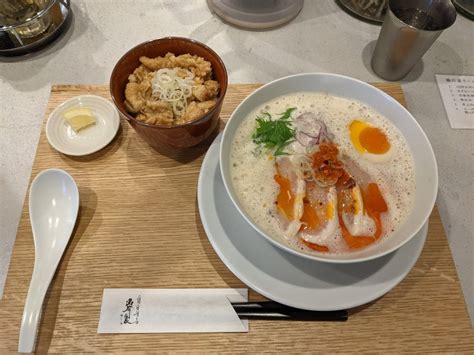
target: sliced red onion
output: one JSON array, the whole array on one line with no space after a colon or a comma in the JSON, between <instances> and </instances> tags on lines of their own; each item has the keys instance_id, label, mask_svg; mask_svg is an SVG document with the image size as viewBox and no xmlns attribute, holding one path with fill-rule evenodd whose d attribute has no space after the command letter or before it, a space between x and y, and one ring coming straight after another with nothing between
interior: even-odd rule
<instances>
[{"instance_id":1,"label":"sliced red onion","mask_svg":"<svg viewBox=\"0 0 474 355\"><path fill-rule=\"evenodd\" d=\"M323 142L330 142L334 137L330 132L329 134L326 124L321 120L317 118L315 114L310 112L307 112L302 114L295 118L296 132L296 138L300 144L304 146L309 147L319 144Z\"/></svg>"},{"instance_id":2,"label":"sliced red onion","mask_svg":"<svg viewBox=\"0 0 474 355\"><path fill-rule=\"evenodd\" d=\"M334 137L334 135L328 132L327 126L326 125L322 120L318 120L319 124L321 125L320 134L320 139L319 143L326 142L331 142Z\"/></svg>"},{"instance_id":3,"label":"sliced red onion","mask_svg":"<svg viewBox=\"0 0 474 355\"><path fill-rule=\"evenodd\" d=\"M314 146L316 143L317 145L318 138L310 135L305 132L301 131L297 131L296 135L296 139L302 146L309 147Z\"/></svg>"},{"instance_id":4,"label":"sliced red onion","mask_svg":"<svg viewBox=\"0 0 474 355\"><path fill-rule=\"evenodd\" d=\"M308 112L302 114L295 118L295 122L296 128L297 130L302 131L311 136L316 136L321 128L319 123L315 125L315 122L317 122L316 116L312 113Z\"/></svg>"}]
</instances>

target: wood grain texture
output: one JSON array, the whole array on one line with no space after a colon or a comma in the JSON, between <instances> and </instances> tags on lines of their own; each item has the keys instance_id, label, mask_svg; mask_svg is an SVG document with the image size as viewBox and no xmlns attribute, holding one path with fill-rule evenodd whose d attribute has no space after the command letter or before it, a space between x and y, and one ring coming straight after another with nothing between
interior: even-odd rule
<instances>
[{"instance_id":1,"label":"wood grain texture","mask_svg":"<svg viewBox=\"0 0 474 355\"><path fill-rule=\"evenodd\" d=\"M429 234L423 253L412 271L397 287L376 301L352 310L349 321L345 323L251 321L249 334L96 334L103 289L115 287L145 288L228 287L245 287L219 259L208 242L197 211L196 188L200 165L209 143L203 144L184 153L158 153L140 140L126 122L121 122L121 129L114 141L103 150L88 157L70 158L53 150L47 142L43 127L32 172L32 178L41 170L53 167L66 169L78 183L81 198L79 218L75 231L46 297L37 342L37 352L171 351L224 352L306 351L329 352L389 352L416 351L420 352L453 351L472 352L474 348L474 334L469 322L458 279L438 213L435 209L430 219ZM34 250L26 199L20 222L3 299L0 303L0 318L3 324L0 336L0 350L16 352L20 322L34 260ZM104 86L53 86L46 116L61 102L76 95L90 93L109 98L108 88ZM250 84L229 86L221 117L225 121L238 103L260 85ZM402 88L396 84L375 84L404 104ZM251 300L263 299L259 294L250 291Z\"/></svg>"}]
</instances>

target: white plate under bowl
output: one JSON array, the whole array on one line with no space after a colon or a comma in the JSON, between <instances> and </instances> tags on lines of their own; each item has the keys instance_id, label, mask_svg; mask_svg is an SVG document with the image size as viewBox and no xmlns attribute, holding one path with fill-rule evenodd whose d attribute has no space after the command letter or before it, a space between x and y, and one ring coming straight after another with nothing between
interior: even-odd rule
<instances>
[{"instance_id":1,"label":"white plate under bowl","mask_svg":"<svg viewBox=\"0 0 474 355\"><path fill-rule=\"evenodd\" d=\"M398 284L409 272L421 253L427 235L428 225L424 225L414 238L397 250L385 256L369 261L352 264L333 264L304 258L287 252L271 244L246 222L231 201L224 186L219 167L219 150L222 134L216 139L209 149L201 167L198 185L198 201L200 217L209 241L222 261L240 280L256 291L270 299L297 308L324 311L346 309L358 306L379 298Z\"/></svg>"},{"instance_id":2,"label":"white plate under bowl","mask_svg":"<svg viewBox=\"0 0 474 355\"><path fill-rule=\"evenodd\" d=\"M82 95L71 98L59 105L49 116L46 126L46 135L49 142L52 147L62 153L73 156L81 156L90 154L98 151L110 143L117 133L120 125L120 119L117 111L113 104L108 100L99 96L89 95ZM73 107L86 107L91 109L93 115L96 119L96 124L86 128L76 133L65 121L62 113Z\"/></svg>"},{"instance_id":3,"label":"white plate under bowl","mask_svg":"<svg viewBox=\"0 0 474 355\"><path fill-rule=\"evenodd\" d=\"M232 201L241 214L241 216L259 232L261 236L281 249L304 258L332 263L351 263L368 261L389 254L402 246L415 236L427 221L434 206L437 192L438 176L436 160L430 142L421 127L412 115L396 100L384 92L371 85L356 79L340 75L327 73L304 73L281 78L267 84L256 90L240 103L231 116L226 125L223 135L220 154L221 170L224 184ZM404 135L414 159L416 188L414 206L401 225L387 238L383 238L378 242L364 248L348 253L334 254L300 249L296 246L285 243L282 239L267 233L255 223L242 205L232 185L230 174L230 158L231 146L236 132L242 121L258 107L272 99L284 95L292 94L298 92L322 92L332 95L359 101L375 110L389 120Z\"/></svg>"}]
</instances>

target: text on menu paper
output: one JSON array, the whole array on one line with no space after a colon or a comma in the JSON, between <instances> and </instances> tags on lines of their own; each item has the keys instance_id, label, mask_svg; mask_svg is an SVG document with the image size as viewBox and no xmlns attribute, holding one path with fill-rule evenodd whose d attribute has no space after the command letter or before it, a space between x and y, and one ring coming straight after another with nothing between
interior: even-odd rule
<instances>
[{"instance_id":1,"label":"text on menu paper","mask_svg":"<svg viewBox=\"0 0 474 355\"><path fill-rule=\"evenodd\" d=\"M456 129L463 129L467 128L474 129L474 76L439 75L436 75L436 78L443 102L447 113L451 128Z\"/></svg>"}]
</instances>

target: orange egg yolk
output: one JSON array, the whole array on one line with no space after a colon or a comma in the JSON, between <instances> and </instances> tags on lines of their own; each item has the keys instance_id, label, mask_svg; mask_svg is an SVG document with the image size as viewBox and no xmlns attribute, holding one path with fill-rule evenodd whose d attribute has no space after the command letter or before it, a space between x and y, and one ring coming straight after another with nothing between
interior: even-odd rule
<instances>
[{"instance_id":1,"label":"orange egg yolk","mask_svg":"<svg viewBox=\"0 0 474 355\"><path fill-rule=\"evenodd\" d=\"M387 152L390 148L390 144L386 136L382 131L377 128L373 127L366 127L360 132L359 139L360 145L367 150L367 152L374 154L383 154Z\"/></svg>"},{"instance_id":2,"label":"orange egg yolk","mask_svg":"<svg viewBox=\"0 0 474 355\"><path fill-rule=\"evenodd\" d=\"M301 219L302 225L300 230L304 231L307 230L309 231L314 230L320 226L320 220L315 210L310 203L306 202L304 204L304 211L303 215ZM320 245L306 241L303 239L301 239L304 244L310 248L317 251L322 252L328 252L329 248L325 246Z\"/></svg>"},{"instance_id":3,"label":"orange egg yolk","mask_svg":"<svg viewBox=\"0 0 474 355\"><path fill-rule=\"evenodd\" d=\"M280 189L277 199L277 206L281 213L289 220L294 220L294 215L295 195L292 190L290 180L283 176L277 174L273 177L278 184Z\"/></svg>"},{"instance_id":4,"label":"orange egg yolk","mask_svg":"<svg viewBox=\"0 0 474 355\"><path fill-rule=\"evenodd\" d=\"M320 220L316 212L309 202L305 202L304 205L304 211L302 216L300 220L303 223L301 227L301 230L313 230L319 227L321 221Z\"/></svg>"},{"instance_id":5,"label":"orange egg yolk","mask_svg":"<svg viewBox=\"0 0 474 355\"><path fill-rule=\"evenodd\" d=\"M325 209L323 220L318 216L318 212L316 210L311 204L310 202L304 202L304 211L302 216L300 220L302 223L300 231L305 231L310 233L316 230L321 226L322 222L326 222L328 220L333 218L334 212L334 208L332 204L328 204ZM311 249L321 252L329 252L329 247L325 246L314 243L309 242L303 239L300 240Z\"/></svg>"}]
</instances>

